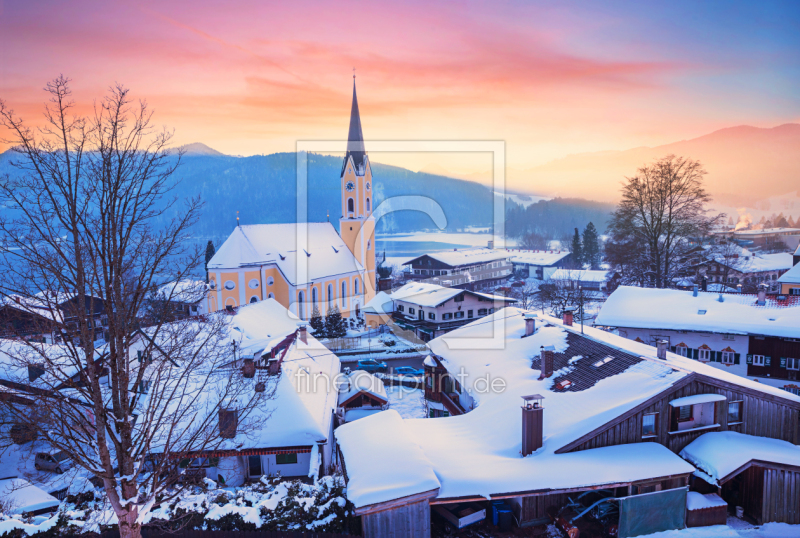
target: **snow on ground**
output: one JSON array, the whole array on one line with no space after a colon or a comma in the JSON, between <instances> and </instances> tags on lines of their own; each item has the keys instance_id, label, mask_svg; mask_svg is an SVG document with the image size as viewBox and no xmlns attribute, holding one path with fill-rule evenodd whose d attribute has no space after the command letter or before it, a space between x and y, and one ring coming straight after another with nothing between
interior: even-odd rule
<instances>
[{"instance_id":1,"label":"snow on ground","mask_svg":"<svg viewBox=\"0 0 800 538\"><path fill-rule=\"evenodd\" d=\"M403 386L392 386L386 388L390 404L390 408L398 412L403 419L416 418L426 418L426 409L424 401L424 391L421 389L413 389Z\"/></svg>"},{"instance_id":2,"label":"snow on ground","mask_svg":"<svg viewBox=\"0 0 800 538\"><path fill-rule=\"evenodd\" d=\"M690 528L679 530L667 531L646 535L646 538L795 538L800 535L800 525L791 525L783 523L768 523L759 527L741 528L735 528L731 526L725 526L719 525L715 526Z\"/></svg>"}]
</instances>

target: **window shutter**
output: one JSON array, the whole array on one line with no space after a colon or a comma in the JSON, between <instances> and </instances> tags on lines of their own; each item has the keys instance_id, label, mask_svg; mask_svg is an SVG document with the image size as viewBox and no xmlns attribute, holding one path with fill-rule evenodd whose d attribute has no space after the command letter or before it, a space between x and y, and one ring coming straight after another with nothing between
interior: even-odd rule
<instances>
[{"instance_id":1,"label":"window shutter","mask_svg":"<svg viewBox=\"0 0 800 538\"><path fill-rule=\"evenodd\" d=\"M771 366L771 357L769 356L764 356L765 366Z\"/></svg>"},{"instance_id":2,"label":"window shutter","mask_svg":"<svg viewBox=\"0 0 800 538\"><path fill-rule=\"evenodd\" d=\"M780 367L782 368L786 368L786 357L780 357Z\"/></svg>"},{"instance_id":3,"label":"window shutter","mask_svg":"<svg viewBox=\"0 0 800 538\"><path fill-rule=\"evenodd\" d=\"M740 355L739 353L735 353L734 356L734 364L740 364Z\"/></svg>"},{"instance_id":4,"label":"window shutter","mask_svg":"<svg viewBox=\"0 0 800 538\"><path fill-rule=\"evenodd\" d=\"M137 350L137 358L139 361L140 363L142 360L142 352L141 350Z\"/></svg>"},{"instance_id":5,"label":"window shutter","mask_svg":"<svg viewBox=\"0 0 800 538\"><path fill-rule=\"evenodd\" d=\"M692 354L692 358L696 360L698 359L698 349L693 349L691 350Z\"/></svg>"},{"instance_id":6,"label":"window shutter","mask_svg":"<svg viewBox=\"0 0 800 538\"><path fill-rule=\"evenodd\" d=\"M746 363L748 364L752 364L753 362L752 354L747 354L746 357Z\"/></svg>"}]
</instances>

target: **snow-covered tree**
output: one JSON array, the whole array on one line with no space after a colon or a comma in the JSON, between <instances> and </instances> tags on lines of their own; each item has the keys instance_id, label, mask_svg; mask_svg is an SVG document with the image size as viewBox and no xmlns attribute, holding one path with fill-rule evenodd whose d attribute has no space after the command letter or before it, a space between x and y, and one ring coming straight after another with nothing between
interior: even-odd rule
<instances>
[{"instance_id":1,"label":"snow-covered tree","mask_svg":"<svg viewBox=\"0 0 800 538\"><path fill-rule=\"evenodd\" d=\"M581 237L578 228L574 228L574 234L572 240L570 249L572 262L573 267L578 268L582 268L584 262L583 247L581 241Z\"/></svg>"},{"instance_id":2,"label":"snow-covered tree","mask_svg":"<svg viewBox=\"0 0 800 538\"><path fill-rule=\"evenodd\" d=\"M34 131L0 100L0 124L11 133L13 174L0 178L0 235L1 299L13 296L57 325L58 345L32 342L22 334L2 351L7 375L18 375L20 386L31 387L22 399L0 399L1 417L33 433L101 481L108 501L118 519L121 537L139 537L143 521L157 500L164 502L178 487L175 462L195 451L216 449L236 421L237 432L246 427L248 413L262 397L245 383L240 372L218 368L231 361L229 317L222 313L141 328L141 313L161 282L179 282L201 266L203 248L194 244L188 231L199 215L200 199L179 200L171 195L181 154L169 151L171 133L154 129L146 103L132 101L127 88L117 85L84 117L72 102L69 80L61 76L46 85L50 100L45 109L45 126ZM107 318L107 328L97 326L97 311ZM15 326L1 328L14 334Z\"/></svg>"},{"instance_id":3,"label":"snow-covered tree","mask_svg":"<svg viewBox=\"0 0 800 538\"><path fill-rule=\"evenodd\" d=\"M582 244L583 254L583 264L590 264L590 269L598 269L600 262L600 250L597 230L592 222L589 222L583 232Z\"/></svg>"},{"instance_id":4,"label":"snow-covered tree","mask_svg":"<svg viewBox=\"0 0 800 538\"><path fill-rule=\"evenodd\" d=\"M327 337L325 322L322 317L316 303L313 308L312 314L309 323L312 331L312 335L318 339L322 339Z\"/></svg>"},{"instance_id":5,"label":"snow-covered tree","mask_svg":"<svg viewBox=\"0 0 800 538\"><path fill-rule=\"evenodd\" d=\"M347 336L347 328L344 320L337 305L335 305L328 311L325 318L325 330L328 338L341 338Z\"/></svg>"}]
</instances>

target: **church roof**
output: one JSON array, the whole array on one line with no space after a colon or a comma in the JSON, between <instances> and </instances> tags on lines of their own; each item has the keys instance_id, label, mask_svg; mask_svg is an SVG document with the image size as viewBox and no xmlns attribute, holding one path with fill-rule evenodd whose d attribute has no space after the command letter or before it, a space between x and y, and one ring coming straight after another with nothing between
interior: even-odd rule
<instances>
[{"instance_id":1,"label":"church roof","mask_svg":"<svg viewBox=\"0 0 800 538\"><path fill-rule=\"evenodd\" d=\"M364 164L366 153L356 93L355 81L354 83L350 122L348 135L347 152L344 159L341 174L344 174L348 158L352 157L356 170Z\"/></svg>"},{"instance_id":2,"label":"church roof","mask_svg":"<svg viewBox=\"0 0 800 538\"><path fill-rule=\"evenodd\" d=\"M267 224L245 225L237 226L228 238L217 251L208 264L209 270L220 269L233 269L250 266L254 267L275 263L292 286L301 285L324 278L364 270L329 221L321 223L307 223L307 250L297 253L297 231L304 223ZM307 273L304 278L302 271L298 271L298 259L307 263Z\"/></svg>"}]
</instances>

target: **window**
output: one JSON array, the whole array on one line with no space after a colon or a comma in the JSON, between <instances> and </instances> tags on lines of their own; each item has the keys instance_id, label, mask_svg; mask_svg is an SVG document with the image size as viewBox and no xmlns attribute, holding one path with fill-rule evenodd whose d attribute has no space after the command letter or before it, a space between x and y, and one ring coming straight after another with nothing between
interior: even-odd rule
<instances>
[{"instance_id":1,"label":"window","mask_svg":"<svg viewBox=\"0 0 800 538\"><path fill-rule=\"evenodd\" d=\"M366 198L366 211L369 212L371 211L371 205L370 198Z\"/></svg>"},{"instance_id":2,"label":"window","mask_svg":"<svg viewBox=\"0 0 800 538\"><path fill-rule=\"evenodd\" d=\"M688 350L689 348L685 346L676 346L675 351L675 353L684 357L688 357Z\"/></svg>"},{"instance_id":3,"label":"window","mask_svg":"<svg viewBox=\"0 0 800 538\"><path fill-rule=\"evenodd\" d=\"M685 406L678 407L677 417L678 415L678 422L682 422L691 421L693 418L693 406L689 405Z\"/></svg>"},{"instance_id":4,"label":"window","mask_svg":"<svg viewBox=\"0 0 800 538\"><path fill-rule=\"evenodd\" d=\"M478 309L478 316L483 316L487 315L487 309L483 308L484 309Z\"/></svg>"},{"instance_id":5,"label":"window","mask_svg":"<svg viewBox=\"0 0 800 538\"><path fill-rule=\"evenodd\" d=\"M299 319L305 319L304 310L304 299L305 301L304 293L300 290L297 297L297 311Z\"/></svg>"},{"instance_id":6,"label":"window","mask_svg":"<svg viewBox=\"0 0 800 538\"><path fill-rule=\"evenodd\" d=\"M234 410L229 410L219 409L219 421L220 435L221 437L230 439L235 437L238 424L238 411Z\"/></svg>"},{"instance_id":7,"label":"window","mask_svg":"<svg viewBox=\"0 0 800 538\"><path fill-rule=\"evenodd\" d=\"M286 454L276 454L276 463L279 465L291 464L295 464L298 462L297 453L290 453Z\"/></svg>"},{"instance_id":8,"label":"window","mask_svg":"<svg viewBox=\"0 0 800 538\"><path fill-rule=\"evenodd\" d=\"M354 212L354 200L351 198L349 198L347 202L348 212Z\"/></svg>"},{"instance_id":9,"label":"window","mask_svg":"<svg viewBox=\"0 0 800 538\"><path fill-rule=\"evenodd\" d=\"M699 349L698 352L698 360L705 362L707 362L711 360L711 350L707 349Z\"/></svg>"},{"instance_id":10,"label":"window","mask_svg":"<svg viewBox=\"0 0 800 538\"><path fill-rule=\"evenodd\" d=\"M444 320L449 320L453 318L453 314L451 313L443 313L442 318Z\"/></svg>"},{"instance_id":11,"label":"window","mask_svg":"<svg viewBox=\"0 0 800 538\"><path fill-rule=\"evenodd\" d=\"M734 364L734 352L723 351L722 354L722 361L720 361L724 364Z\"/></svg>"},{"instance_id":12,"label":"window","mask_svg":"<svg viewBox=\"0 0 800 538\"><path fill-rule=\"evenodd\" d=\"M343 305L345 303L345 299L347 296L347 282L343 281L341 285L341 295Z\"/></svg>"},{"instance_id":13,"label":"window","mask_svg":"<svg viewBox=\"0 0 800 538\"><path fill-rule=\"evenodd\" d=\"M400 304L397 308L399 312L403 312L404 310L404 305Z\"/></svg>"},{"instance_id":14,"label":"window","mask_svg":"<svg viewBox=\"0 0 800 538\"><path fill-rule=\"evenodd\" d=\"M257 289L258 288L260 284L258 279L250 279L250 280L248 284L249 288L253 289Z\"/></svg>"},{"instance_id":15,"label":"window","mask_svg":"<svg viewBox=\"0 0 800 538\"><path fill-rule=\"evenodd\" d=\"M735 339L734 335L729 335L723 334L722 337L723 340L733 341Z\"/></svg>"},{"instance_id":16,"label":"window","mask_svg":"<svg viewBox=\"0 0 800 538\"><path fill-rule=\"evenodd\" d=\"M742 422L743 412L743 401L731 401L728 405L728 425Z\"/></svg>"},{"instance_id":17,"label":"window","mask_svg":"<svg viewBox=\"0 0 800 538\"><path fill-rule=\"evenodd\" d=\"M268 298L272 299L276 298L275 297L274 293L269 292L271 293L268 294Z\"/></svg>"},{"instance_id":18,"label":"window","mask_svg":"<svg viewBox=\"0 0 800 538\"><path fill-rule=\"evenodd\" d=\"M327 300L329 308L332 304L332 300L334 299L333 294L333 289L331 284L330 283L327 287Z\"/></svg>"},{"instance_id":19,"label":"window","mask_svg":"<svg viewBox=\"0 0 800 538\"><path fill-rule=\"evenodd\" d=\"M267 278L267 284L268 286L272 286L274 283L274 278L271 276Z\"/></svg>"},{"instance_id":20,"label":"window","mask_svg":"<svg viewBox=\"0 0 800 538\"><path fill-rule=\"evenodd\" d=\"M652 413L643 415L642 422L642 438L653 437L657 436L658 418L658 413Z\"/></svg>"},{"instance_id":21,"label":"window","mask_svg":"<svg viewBox=\"0 0 800 538\"><path fill-rule=\"evenodd\" d=\"M465 313L462 311L457 311L459 312L455 312L455 319L463 319Z\"/></svg>"},{"instance_id":22,"label":"window","mask_svg":"<svg viewBox=\"0 0 800 538\"><path fill-rule=\"evenodd\" d=\"M254 477L263 475L262 468L261 456L257 455L252 456L248 456L249 476Z\"/></svg>"},{"instance_id":23,"label":"window","mask_svg":"<svg viewBox=\"0 0 800 538\"><path fill-rule=\"evenodd\" d=\"M431 312L429 312L428 315L428 319L433 320L437 319L435 313Z\"/></svg>"},{"instance_id":24,"label":"window","mask_svg":"<svg viewBox=\"0 0 800 538\"><path fill-rule=\"evenodd\" d=\"M360 280L356 279L354 281L354 293L355 295L359 295L360 291L359 286L360 286L359 281Z\"/></svg>"},{"instance_id":25,"label":"window","mask_svg":"<svg viewBox=\"0 0 800 538\"><path fill-rule=\"evenodd\" d=\"M409 314L413 314L412 315L416 313L416 309L412 307L409 307Z\"/></svg>"},{"instance_id":26,"label":"window","mask_svg":"<svg viewBox=\"0 0 800 538\"><path fill-rule=\"evenodd\" d=\"M257 303L258 301L258 297L256 296L252 296L249 302L252 303Z\"/></svg>"},{"instance_id":27,"label":"window","mask_svg":"<svg viewBox=\"0 0 800 538\"><path fill-rule=\"evenodd\" d=\"M235 289L236 286L234 282L230 280L229 280L227 281L226 281L224 286L226 290L231 290Z\"/></svg>"},{"instance_id":28,"label":"window","mask_svg":"<svg viewBox=\"0 0 800 538\"><path fill-rule=\"evenodd\" d=\"M800 370L800 359L794 358L786 358L786 368L789 370Z\"/></svg>"},{"instance_id":29,"label":"window","mask_svg":"<svg viewBox=\"0 0 800 538\"><path fill-rule=\"evenodd\" d=\"M765 364L765 356L763 355L752 355L752 364L755 366L764 366Z\"/></svg>"}]
</instances>

